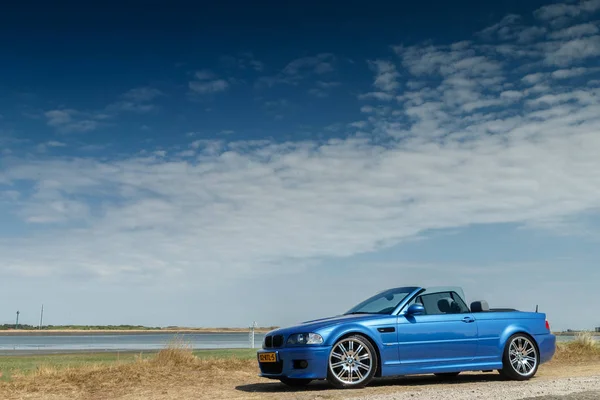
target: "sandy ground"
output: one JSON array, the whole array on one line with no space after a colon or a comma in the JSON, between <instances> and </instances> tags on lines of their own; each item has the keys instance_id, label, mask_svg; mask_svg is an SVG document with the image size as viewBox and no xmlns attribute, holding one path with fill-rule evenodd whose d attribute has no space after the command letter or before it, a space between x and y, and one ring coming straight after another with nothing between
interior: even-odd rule
<instances>
[{"instance_id":1,"label":"sandy ground","mask_svg":"<svg viewBox=\"0 0 600 400\"><path fill-rule=\"evenodd\" d=\"M476 399L495 400L516 400L532 398L562 400L564 395L578 392L582 399L600 399L600 361L586 364L558 365L542 365L535 378L526 382L503 381L497 373L465 373L451 381L443 381L431 375L376 380L366 388L357 390L334 390L324 382L314 382L305 389L291 389L278 382L257 377L257 368L250 363L235 370L183 371L179 375L127 383L120 388L114 386L96 389L92 392L84 392L59 388L34 392L0 392L0 398L8 400L17 399L59 400L70 399L168 400L215 399L253 400L266 399L300 400L317 399L341 399L354 398L358 400L399 400L419 398L435 400L439 399L458 400Z\"/></svg>"}]
</instances>

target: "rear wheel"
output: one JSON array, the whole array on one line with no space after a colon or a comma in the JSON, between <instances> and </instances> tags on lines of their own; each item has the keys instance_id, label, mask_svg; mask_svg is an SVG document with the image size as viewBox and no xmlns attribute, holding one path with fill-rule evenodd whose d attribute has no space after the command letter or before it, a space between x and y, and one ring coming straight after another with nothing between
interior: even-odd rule
<instances>
[{"instance_id":1,"label":"rear wheel","mask_svg":"<svg viewBox=\"0 0 600 400\"><path fill-rule=\"evenodd\" d=\"M341 339L334 344L330 353L328 365L328 374L327 379L331 385L339 389L360 388L366 386L373 378L376 372L378 363L377 354L373 346L368 339L361 335L355 335Z\"/></svg>"},{"instance_id":2,"label":"rear wheel","mask_svg":"<svg viewBox=\"0 0 600 400\"><path fill-rule=\"evenodd\" d=\"M461 372L452 372L450 373L435 373L434 375L440 378L444 379L448 379L457 377L460 373Z\"/></svg>"},{"instance_id":3,"label":"rear wheel","mask_svg":"<svg viewBox=\"0 0 600 400\"><path fill-rule=\"evenodd\" d=\"M523 334L515 334L509 338L505 347L503 355L503 368L499 371L501 375L509 379L524 381L530 379L536 374L539 364L539 353L534 341L530 336Z\"/></svg>"},{"instance_id":4,"label":"rear wheel","mask_svg":"<svg viewBox=\"0 0 600 400\"><path fill-rule=\"evenodd\" d=\"M281 380L280 381L286 385L292 387L302 387L307 385L313 380L311 379L299 379L283 377L279 379Z\"/></svg>"}]
</instances>

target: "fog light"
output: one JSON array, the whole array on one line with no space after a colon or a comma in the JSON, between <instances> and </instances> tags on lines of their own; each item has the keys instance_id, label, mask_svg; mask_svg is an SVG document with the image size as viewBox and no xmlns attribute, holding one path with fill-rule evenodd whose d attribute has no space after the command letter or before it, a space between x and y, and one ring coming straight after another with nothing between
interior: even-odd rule
<instances>
[{"instance_id":1,"label":"fog light","mask_svg":"<svg viewBox=\"0 0 600 400\"><path fill-rule=\"evenodd\" d=\"M308 366L308 362L305 360L293 360L293 368L296 369L306 369Z\"/></svg>"}]
</instances>

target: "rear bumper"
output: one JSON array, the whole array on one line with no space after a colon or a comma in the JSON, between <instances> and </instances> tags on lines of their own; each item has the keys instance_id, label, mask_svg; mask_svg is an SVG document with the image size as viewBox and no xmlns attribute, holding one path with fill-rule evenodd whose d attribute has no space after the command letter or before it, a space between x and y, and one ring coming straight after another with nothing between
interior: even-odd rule
<instances>
[{"instance_id":1,"label":"rear bumper","mask_svg":"<svg viewBox=\"0 0 600 400\"><path fill-rule=\"evenodd\" d=\"M541 335L535 335L535 339L538 345L540 354L540 363L544 363L550 361L554 355L556 351L556 336L552 334L545 334Z\"/></svg>"},{"instance_id":2,"label":"rear bumper","mask_svg":"<svg viewBox=\"0 0 600 400\"><path fill-rule=\"evenodd\" d=\"M277 363L264 363L258 362L262 377L273 379L277 379L282 377L302 379L325 379L327 375L328 358L331 350L330 346L309 346L297 348L265 349L257 351L257 361L259 353L277 353ZM300 361L305 361L307 365L303 369Z\"/></svg>"}]
</instances>

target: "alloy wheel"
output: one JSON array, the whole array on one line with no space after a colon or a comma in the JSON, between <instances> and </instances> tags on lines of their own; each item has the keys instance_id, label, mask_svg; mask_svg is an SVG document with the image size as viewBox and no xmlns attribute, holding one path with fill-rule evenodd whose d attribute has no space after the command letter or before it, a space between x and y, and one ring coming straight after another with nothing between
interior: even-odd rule
<instances>
[{"instance_id":1,"label":"alloy wheel","mask_svg":"<svg viewBox=\"0 0 600 400\"><path fill-rule=\"evenodd\" d=\"M535 369L538 363L536 347L529 339L523 336L518 336L510 342L508 355L511 366L516 373L525 377L530 375Z\"/></svg>"},{"instance_id":2,"label":"alloy wheel","mask_svg":"<svg viewBox=\"0 0 600 400\"><path fill-rule=\"evenodd\" d=\"M358 336L354 336L338 341L334 346L330 354L329 365L330 375L344 387L361 386L361 384L370 379L374 373L374 368L376 368L376 357L371 345Z\"/></svg>"}]
</instances>

